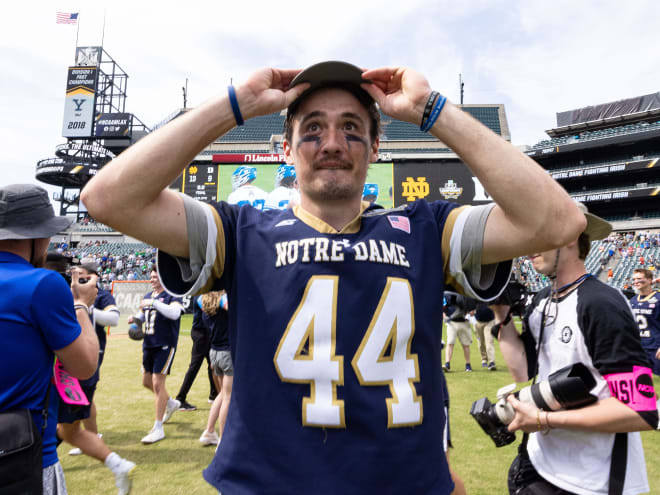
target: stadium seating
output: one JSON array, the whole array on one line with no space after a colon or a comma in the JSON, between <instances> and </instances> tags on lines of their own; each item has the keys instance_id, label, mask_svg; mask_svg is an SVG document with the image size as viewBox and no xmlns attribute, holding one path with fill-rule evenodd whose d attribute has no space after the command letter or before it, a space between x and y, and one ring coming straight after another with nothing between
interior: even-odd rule
<instances>
[{"instance_id":1,"label":"stadium seating","mask_svg":"<svg viewBox=\"0 0 660 495\"><path fill-rule=\"evenodd\" d=\"M583 142L598 139L603 139L615 136L631 134L653 130L660 129L660 121L651 123L645 122L641 122L604 129L599 129L591 131L583 131L579 135L555 137L549 140L543 140L531 147L531 149L547 148L547 147L560 145L575 141Z\"/></svg>"}]
</instances>

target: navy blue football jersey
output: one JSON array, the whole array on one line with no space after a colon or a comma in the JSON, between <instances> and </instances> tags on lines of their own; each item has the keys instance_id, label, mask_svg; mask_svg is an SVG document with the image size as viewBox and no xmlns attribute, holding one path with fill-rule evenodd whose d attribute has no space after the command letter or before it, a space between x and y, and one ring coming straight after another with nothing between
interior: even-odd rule
<instances>
[{"instance_id":1,"label":"navy blue football jersey","mask_svg":"<svg viewBox=\"0 0 660 495\"><path fill-rule=\"evenodd\" d=\"M641 341L644 349L653 354L660 348L660 298L657 291L653 291L647 296L636 295L630 301L639 329Z\"/></svg>"},{"instance_id":2,"label":"navy blue football jersey","mask_svg":"<svg viewBox=\"0 0 660 495\"><path fill-rule=\"evenodd\" d=\"M449 494L453 488L443 448L445 401L441 363L442 300L446 282L476 298L460 269L460 227L454 236L454 225L465 221L466 208L449 203L419 201L396 210L369 209L339 232L301 209L259 211L248 206L240 208L223 203L212 205L209 238L217 231L215 263L203 291L226 288L229 299L229 325L234 374L232 401L223 437L213 461L204 472L205 479L223 493L317 494L412 493ZM493 284L481 296L495 297L507 283L510 263L499 265ZM171 291L169 271L175 269L172 257L159 253L160 276Z\"/></svg>"},{"instance_id":3,"label":"navy blue football jersey","mask_svg":"<svg viewBox=\"0 0 660 495\"><path fill-rule=\"evenodd\" d=\"M152 304L143 309L145 320L143 326L144 338L143 347L147 348L154 347L169 346L176 347L179 334L180 322L180 318L173 320L167 318L155 309ZM143 299L151 301L157 300L169 305L173 303L181 304L181 299L164 291L154 297L153 292L148 292Z\"/></svg>"}]
</instances>

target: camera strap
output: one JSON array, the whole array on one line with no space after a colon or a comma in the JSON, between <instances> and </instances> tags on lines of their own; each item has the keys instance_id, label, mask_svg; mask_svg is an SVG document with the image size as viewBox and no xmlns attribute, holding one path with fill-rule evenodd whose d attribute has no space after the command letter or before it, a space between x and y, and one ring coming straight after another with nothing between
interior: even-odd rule
<instances>
[{"instance_id":1,"label":"camera strap","mask_svg":"<svg viewBox=\"0 0 660 495\"><path fill-rule=\"evenodd\" d=\"M627 461L628 433L616 433L612 452L610 470L608 495L622 495L625 481Z\"/></svg>"}]
</instances>

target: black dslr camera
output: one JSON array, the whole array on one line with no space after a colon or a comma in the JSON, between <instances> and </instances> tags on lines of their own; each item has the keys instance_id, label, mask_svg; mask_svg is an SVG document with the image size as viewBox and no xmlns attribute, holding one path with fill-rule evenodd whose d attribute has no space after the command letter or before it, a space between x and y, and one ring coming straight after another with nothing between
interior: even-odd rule
<instances>
[{"instance_id":1,"label":"black dslr camera","mask_svg":"<svg viewBox=\"0 0 660 495\"><path fill-rule=\"evenodd\" d=\"M69 286L71 285L72 279L70 271L71 267L76 266L79 264L77 259L71 256L66 256L56 252L48 252L46 259L45 268L55 271L61 275L66 281ZM80 283L85 283L88 281L86 279L85 282L80 281Z\"/></svg>"},{"instance_id":2,"label":"black dslr camera","mask_svg":"<svg viewBox=\"0 0 660 495\"><path fill-rule=\"evenodd\" d=\"M496 299L489 303L495 305L503 305L510 306L512 310L512 314L518 316L522 316L528 299L529 293L525 286L517 280L513 274L512 274L507 285L501 294Z\"/></svg>"},{"instance_id":3,"label":"black dslr camera","mask_svg":"<svg viewBox=\"0 0 660 495\"><path fill-rule=\"evenodd\" d=\"M555 411L561 409L576 409L596 402L597 398L589 392L596 385L596 381L585 365L580 362L561 369L550 375L548 379L522 389L513 395L522 402L530 403L545 411ZM512 443L515 439L515 433L508 431L507 427L516 415L512 406L506 400L515 388L515 383L498 390L497 394L498 400L494 405L485 397L474 402L470 410L471 415L491 438L498 448Z\"/></svg>"}]
</instances>

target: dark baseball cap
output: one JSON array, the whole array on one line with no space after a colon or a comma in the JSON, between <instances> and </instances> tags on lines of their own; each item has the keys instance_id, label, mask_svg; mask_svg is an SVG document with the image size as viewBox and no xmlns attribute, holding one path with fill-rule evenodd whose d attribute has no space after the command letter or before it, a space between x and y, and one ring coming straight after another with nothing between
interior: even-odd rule
<instances>
[{"instance_id":1,"label":"dark baseball cap","mask_svg":"<svg viewBox=\"0 0 660 495\"><path fill-rule=\"evenodd\" d=\"M326 61L312 65L296 75L289 86L290 88L302 83L309 83L310 87L306 90L295 100L288 107L288 112L294 112L301 101L309 94L319 89L329 87L335 87L347 90L356 96L363 105L368 106L374 102L373 98L359 85L363 83L369 83L372 81L362 78L363 70L356 66L342 61Z\"/></svg>"}]
</instances>

